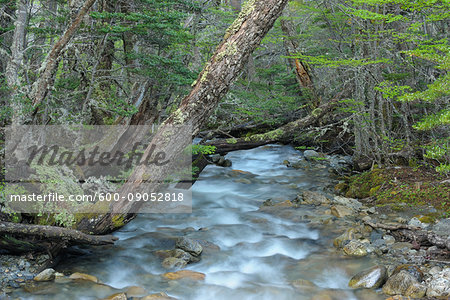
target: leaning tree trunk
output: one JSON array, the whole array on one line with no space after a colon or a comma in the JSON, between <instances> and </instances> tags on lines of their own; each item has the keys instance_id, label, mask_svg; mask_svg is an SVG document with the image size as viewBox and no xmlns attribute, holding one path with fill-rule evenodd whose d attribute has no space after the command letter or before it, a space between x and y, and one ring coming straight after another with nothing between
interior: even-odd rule
<instances>
[{"instance_id":1,"label":"leaning tree trunk","mask_svg":"<svg viewBox=\"0 0 450 300\"><path fill-rule=\"evenodd\" d=\"M82 22L84 17L95 2L97 0L86 0L82 7L81 7L71 23L61 37L55 43L44 61L41 65L39 72L39 79L34 83L32 91L29 97L37 111L39 105L45 98L52 87L54 79L54 76L57 70L59 60L63 51L70 41Z\"/></svg>"},{"instance_id":2,"label":"leaning tree trunk","mask_svg":"<svg viewBox=\"0 0 450 300\"><path fill-rule=\"evenodd\" d=\"M164 122L150 144L158 144L160 149L166 152L169 161L177 154L184 150L188 143L184 138L182 130L174 130L173 125L191 124L192 128L192 135L196 135L216 107L220 100L228 91L230 86L245 66L251 54L258 46L263 38L272 27L274 23L281 14L289 0L249 0L243 7L238 17L228 29L223 40L212 57L198 77L190 93L182 101L179 108ZM133 216L140 203L134 202L117 202L110 205L110 213L104 214L95 219L86 217L78 224L78 228L96 234L109 232L129 221ZM157 190L160 184L161 179L166 178L168 168L159 168L141 165L137 167L119 191L123 195L139 191L145 174L152 174L152 190ZM145 150L144 157L151 152L150 146ZM119 223L113 221L120 219Z\"/></svg>"}]
</instances>

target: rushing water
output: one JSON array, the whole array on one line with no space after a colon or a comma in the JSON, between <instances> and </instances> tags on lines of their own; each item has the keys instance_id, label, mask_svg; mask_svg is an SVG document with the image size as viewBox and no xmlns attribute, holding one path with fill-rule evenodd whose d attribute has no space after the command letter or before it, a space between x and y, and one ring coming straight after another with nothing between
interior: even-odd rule
<instances>
[{"instance_id":1,"label":"rushing water","mask_svg":"<svg viewBox=\"0 0 450 300\"><path fill-rule=\"evenodd\" d=\"M327 299L323 293L328 290L333 299L378 299L374 292L353 292L347 288L348 279L356 272L374 263L369 259L355 259L345 258L332 248L331 238L342 231L335 221L332 225L321 225L320 220L331 219L330 215L324 215L325 208L306 206L295 208L271 207L260 208L265 200L272 199L274 203L294 199L300 190L322 190L330 181L326 168L295 169L284 166L283 160L296 161L303 159L300 152L288 146L270 145L251 150L232 152L227 157L234 163L230 169L210 165L203 172L193 188L193 213L165 215L147 214L141 215L115 234L121 239L113 246L100 247L93 249L80 249L83 254L69 256L56 270L68 274L77 271L94 275L102 282L116 289L125 289L129 286L141 286L150 293L165 292L171 296L180 299L310 299L315 295L321 299ZM156 250L173 248L173 237L182 235L211 242L220 247L220 251L211 247L205 247L200 263L188 264L187 269L207 274L204 282L186 279L170 281L159 276L167 271L161 267L161 259L154 254ZM97 299L118 292L106 286L83 282L62 281L58 283L50 283L33 294L18 291L17 295L34 299ZM303 279L313 283L300 286L298 282Z\"/></svg>"}]
</instances>

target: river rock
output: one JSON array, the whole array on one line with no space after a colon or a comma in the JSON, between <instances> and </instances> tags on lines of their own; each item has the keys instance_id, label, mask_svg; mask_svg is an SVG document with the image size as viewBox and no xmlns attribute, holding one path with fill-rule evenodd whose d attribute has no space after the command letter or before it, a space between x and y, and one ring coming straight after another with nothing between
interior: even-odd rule
<instances>
[{"instance_id":1,"label":"river rock","mask_svg":"<svg viewBox=\"0 0 450 300\"><path fill-rule=\"evenodd\" d=\"M416 278L418 282L421 282L423 279L423 273L419 267L415 265L409 264L401 264L403 265L396 266L392 273L393 276L403 270L407 271L409 273Z\"/></svg>"},{"instance_id":2,"label":"river rock","mask_svg":"<svg viewBox=\"0 0 450 300\"><path fill-rule=\"evenodd\" d=\"M202 246L196 241L185 237L181 237L176 240L176 247L185 251L195 256L199 256L203 250Z\"/></svg>"},{"instance_id":3,"label":"river rock","mask_svg":"<svg viewBox=\"0 0 450 300\"><path fill-rule=\"evenodd\" d=\"M127 300L127 297L125 293L116 293L114 294L109 296L103 299L104 300Z\"/></svg>"},{"instance_id":4,"label":"river rock","mask_svg":"<svg viewBox=\"0 0 450 300\"><path fill-rule=\"evenodd\" d=\"M166 293L162 292L160 293L148 295L144 297L142 297L138 300L176 300L178 299L168 296Z\"/></svg>"},{"instance_id":5,"label":"river rock","mask_svg":"<svg viewBox=\"0 0 450 300\"><path fill-rule=\"evenodd\" d=\"M305 150L303 154L305 159L308 160L315 160L313 159L317 158L321 157L321 154L316 151L312 150Z\"/></svg>"},{"instance_id":6,"label":"river rock","mask_svg":"<svg viewBox=\"0 0 450 300\"><path fill-rule=\"evenodd\" d=\"M339 205L335 205L331 207L331 213L335 216L339 218L342 218L346 216L353 215L354 213L353 209L349 208L345 206Z\"/></svg>"},{"instance_id":7,"label":"river rock","mask_svg":"<svg viewBox=\"0 0 450 300\"><path fill-rule=\"evenodd\" d=\"M91 281L95 283L97 283L99 282L97 278L98 277L96 277L92 275L87 274L78 272L75 272L68 277L71 279L78 280L82 280Z\"/></svg>"},{"instance_id":8,"label":"river rock","mask_svg":"<svg viewBox=\"0 0 450 300\"><path fill-rule=\"evenodd\" d=\"M429 225L430 224L422 223L418 218L414 217L408 222L408 225L415 227L423 228L427 228Z\"/></svg>"},{"instance_id":9,"label":"river rock","mask_svg":"<svg viewBox=\"0 0 450 300\"><path fill-rule=\"evenodd\" d=\"M384 235L383 238L384 242L385 240L386 245L391 245L395 243L395 238L393 236L389 235Z\"/></svg>"},{"instance_id":10,"label":"river rock","mask_svg":"<svg viewBox=\"0 0 450 300\"><path fill-rule=\"evenodd\" d=\"M202 273L189 270L182 270L175 272L171 272L163 274L162 276L167 279L172 280L176 280L184 278L188 278L192 280L196 280L201 281L205 279L205 274Z\"/></svg>"},{"instance_id":11,"label":"river rock","mask_svg":"<svg viewBox=\"0 0 450 300\"><path fill-rule=\"evenodd\" d=\"M407 249L408 250L413 248L413 245L411 243L407 242L397 242L393 244L392 244L391 248L394 250L403 250Z\"/></svg>"},{"instance_id":12,"label":"river rock","mask_svg":"<svg viewBox=\"0 0 450 300\"><path fill-rule=\"evenodd\" d=\"M304 203L309 204L319 205L324 204L330 204L331 202L328 198L324 196L324 195L317 192L311 191L304 191L302 194L303 199Z\"/></svg>"},{"instance_id":13,"label":"river rock","mask_svg":"<svg viewBox=\"0 0 450 300\"><path fill-rule=\"evenodd\" d=\"M144 288L137 286L132 286L127 288L126 293L127 297L141 297L147 294L147 292Z\"/></svg>"},{"instance_id":14,"label":"river rock","mask_svg":"<svg viewBox=\"0 0 450 300\"><path fill-rule=\"evenodd\" d=\"M383 266L375 266L371 268L362 271L351 278L349 283L349 287L356 288L378 288L383 285L387 278L387 269Z\"/></svg>"},{"instance_id":15,"label":"river rock","mask_svg":"<svg viewBox=\"0 0 450 300\"><path fill-rule=\"evenodd\" d=\"M35 282L36 281L40 282L47 281L51 281L55 279L55 270L51 268L47 268L49 269L46 269L41 272L33 278Z\"/></svg>"},{"instance_id":16,"label":"river rock","mask_svg":"<svg viewBox=\"0 0 450 300\"><path fill-rule=\"evenodd\" d=\"M436 234L444 236L448 236L450 232L450 218L445 218L447 219L442 219L437 222L433 227L433 230Z\"/></svg>"},{"instance_id":17,"label":"river rock","mask_svg":"<svg viewBox=\"0 0 450 300\"><path fill-rule=\"evenodd\" d=\"M340 196L335 196L333 199L336 203L350 208L353 210L357 211L361 210L361 209L363 205L357 200L352 198L348 198Z\"/></svg>"},{"instance_id":18,"label":"river rock","mask_svg":"<svg viewBox=\"0 0 450 300\"><path fill-rule=\"evenodd\" d=\"M426 282L428 287L426 295L429 297L433 297L446 298L450 297L450 268L446 267L448 268L446 268L439 272L435 272Z\"/></svg>"},{"instance_id":19,"label":"river rock","mask_svg":"<svg viewBox=\"0 0 450 300\"><path fill-rule=\"evenodd\" d=\"M334 239L333 243L336 248L342 248L346 242L354 239L357 238L361 237L361 236L355 228L350 228L346 230L346 232Z\"/></svg>"},{"instance_id":20,"label":"river rock","mask_svg":"<svg viewBox=\"0 0 450 300\"><path fill-rule=\"evenodd\" d=\"M299 280L294 280L292 283L293 286L299 290L303 291L301 292L311 293L316 291L320 288L312 282L308 280L302 279L297 279Z\"/></svg>"},{"instance_id":21,"label":"river rock","mask_svg":"<svg viewBox=\"0 0 450 300\"><path fill-rule=\"evenodd\" d=\"M367 244L363 243L358 240L352 240L346 244L343 248L344 253L349 256L353 256L358 257L366 256L368 253Z\"/></svg>"},{"instance_id":22,"label":"river rock","mask_svg":"<svg viewBox=\"0 0 450 300\"><path fill-rule=\"evenodd\" d=\"M162 263L162 266L167 269L178 269L183 268L187 265L187 261L184 260L179 258L173 257L167 257L169 258L165 258Z\"/></svg>"},{"instance_id":23,"label":"river rock","mask_svg":"<svg viewBox=\"0 0 450 300\"><path fill-rule=\"evenodd\" d=\"M402 295L407 296L407 290L410 294L412 292L417 293L421 289L426 291L426 286L418 287L419 283L415 277L406 270L401 270L401 271L393 275L389 278L385 284L382 289L385 294L390 295Z\"/></svg>"}]
</instances>

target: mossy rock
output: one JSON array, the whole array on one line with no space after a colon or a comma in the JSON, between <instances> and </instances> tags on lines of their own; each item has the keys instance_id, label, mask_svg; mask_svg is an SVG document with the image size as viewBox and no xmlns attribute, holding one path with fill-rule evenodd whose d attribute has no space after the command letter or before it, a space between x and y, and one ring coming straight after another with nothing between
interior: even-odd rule
<instances>
[{"instance_id":1,"label":"mossy rock","mask_svg":"<svg viewBox=\"0 0 450 300\"><path fill-rule=\"evenodd\" d=\"M346 197L353 198L358 198L360 199L369 197L375 195L381 187L384 182L388 181L388 180L381 169L374 169L368 172L356 175L350 177L348 190L345 195Z\"/></svg>"}]
</instances>

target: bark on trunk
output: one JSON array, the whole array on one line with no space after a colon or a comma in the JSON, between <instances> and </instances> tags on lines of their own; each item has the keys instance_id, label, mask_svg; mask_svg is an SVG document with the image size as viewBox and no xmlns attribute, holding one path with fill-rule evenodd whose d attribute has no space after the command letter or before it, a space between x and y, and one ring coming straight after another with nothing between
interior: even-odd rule
<instances>
[{"instance_id":1,"label":"bark on trunk","mask_svg":"<svg viewBox=\"0 0 450 300\"><path fill-rule=\"evenodd\" d=\"M19 71L23 62L26 36L26 30L28 23L29 0L18 0L16 4L17 5L15 27L11 48L11 55L8 61L5 74L8 86L14 91L17 91L21 84L20 82ZM21 124L23 119L22 106L15 98L17 92L13 92L11 96L11 102L13 114L12 119L12 124Z\"/></svg>"},{"instance_id":2,"label":"bark on trunk","mask_svg":"<svg viewBox=\"0 0 450 300\"><path fill-rule=\"evenodd\" d=\"M228 92L230 86L246 64L250 55L258 46L262 39L271 28L276 20L281 14L288 0L250 0L243 7L238 17L228 29L221 44L217 48L215 53L200 74L191 91L182 101L179 108L164 122L151 144L156 144L166 153L169 161L177 154L184 150L187 145L184 138L182 130L174 130L172 125L191 124L194 137L196 135L223 96ZM113 230L117 227L112 220L113 216L122 216L125 220L121 223L126 223L133 214L129 213L138 208L141 203L131 202L116 202L111 205L109 214L104 215L94 224L86 222L78 228L83 229L91 228L95 234L108 232ZM141 166L136 168L119 192L124 195L130 192L134 193L139 190L145 174L152 174L152 189L158 190L160 180L166 177L168 168L156 170L146 166ZM144 152L144 157L150 153L151 145Z\"/></svg>"}]
</instances>

